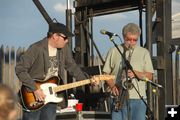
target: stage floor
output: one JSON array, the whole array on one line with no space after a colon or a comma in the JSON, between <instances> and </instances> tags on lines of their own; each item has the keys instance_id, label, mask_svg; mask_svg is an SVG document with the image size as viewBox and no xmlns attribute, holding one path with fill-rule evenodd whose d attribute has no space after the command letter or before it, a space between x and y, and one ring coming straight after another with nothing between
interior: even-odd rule
<instances>
[{"instance_id":1,"label":"stage floor","mask_svg":"<svg viewBox=\"0 0 180 120\"><path fill-rule=\"evenodd\" d=\"M94 111L82 111L83 120L111 120L111 116L110 112L106 112ZM75 112L67 112L65 113L57 113L57 120L77 120L76 118L78 114Z\"/></svg>"}]
</instances>

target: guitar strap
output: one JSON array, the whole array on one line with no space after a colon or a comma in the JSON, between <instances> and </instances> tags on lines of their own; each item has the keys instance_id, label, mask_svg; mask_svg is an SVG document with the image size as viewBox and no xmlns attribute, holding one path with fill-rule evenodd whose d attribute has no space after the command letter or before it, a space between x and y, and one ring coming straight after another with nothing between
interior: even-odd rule
<instances>
[{"instance_id":1,"label":"guitar strap","mask_svg":"<svg viewBox=\"0 0 180 120\"><path fill-rule=\"evenodd\" d=\"M123 57L127 58L126 53L127 50L128 52L128 48L123 44L125 43L121 44L123 48ZM126 66L124 60L123 63L123 68L122 68L124 71Z\"/></svg>"},{"instance_id":2,"label":"guitar strap","mask_svg":"<svg viewBox=\"0 0 180 120\"><path fill-rule=\"evenodd\" d=\"M114 107L114 110L117 111L121 109L125 104L129 97L128 90L126 90L126 89L122 87L118 89L120 89L120 95L119 96L115 96L114 99L114 105L113 103ZM123 44L121 44L123 48L123 57L127 58L126 57L126 51L129 49ZM124 72L126 68L125 67L127 66L123 65L123 70L122 68L123 72L120 73L125 74Z\"/></svg>"},{"instance_id":3,"label":"guitar strap","mask_svg":"<svg viewBox=\"0 0 180 120\"><path fill-rule=\"evenodd\" d=\"M132 48L128 48L123 44L125 43L122 44L123 50L123 56L130 62L133 51L133 50L130 49ZM129 54L127 58L126 53L126 52L129 51Z\"/></svg>"}]
</instances>

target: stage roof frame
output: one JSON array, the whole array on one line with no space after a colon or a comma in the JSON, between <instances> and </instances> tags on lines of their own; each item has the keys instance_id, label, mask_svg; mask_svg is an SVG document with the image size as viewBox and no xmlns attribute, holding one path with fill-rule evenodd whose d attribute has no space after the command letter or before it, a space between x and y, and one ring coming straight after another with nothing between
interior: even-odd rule
<instances>
[{"instance_id":1,"label":"stage roof frame","mask_svg":"<svg viewBox=\"0 0 180 120\"><path fill-rule=\"evenodd\" d=\"M78 11L82 11L84 9L93 9L93 15L96 16L111 14L116 13L128 11L137 10L141 8L143 8L147 5L145 5L145 0L76 0L78 1L74 1L74 6L77 12Z\"/></svg>"}]
</instances>

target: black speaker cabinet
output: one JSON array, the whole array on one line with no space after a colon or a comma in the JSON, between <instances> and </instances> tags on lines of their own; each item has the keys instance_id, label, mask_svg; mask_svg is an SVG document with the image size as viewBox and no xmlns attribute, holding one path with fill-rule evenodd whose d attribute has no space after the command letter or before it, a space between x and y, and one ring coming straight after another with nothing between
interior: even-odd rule
<instances>
[{"instance_id":1,"label":"black speaker cabinet","mask_svg":"<svg viewBox=\"0 0 180 120\"><path fill-rule=\"evenodd\" d=\"M111 120L111 116L110 112L106 112L94 111L82 111L82 119L85 120ZM55 120L78 120L77 118L78 114L75 112L69 112L65 113L57 113L57 119Z\"/></svg>"}]
</instances>

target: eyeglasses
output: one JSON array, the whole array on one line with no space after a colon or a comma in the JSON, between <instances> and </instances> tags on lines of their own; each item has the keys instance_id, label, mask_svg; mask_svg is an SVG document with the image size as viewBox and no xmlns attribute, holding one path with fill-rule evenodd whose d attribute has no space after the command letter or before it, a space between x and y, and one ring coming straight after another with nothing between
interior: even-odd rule
<instances>
[{"instance_id":1,"label":"eyeglasses","mask_svg":"<svg viewBox=\"0 0 180 120\"><path fill-rule=\"evenodd\" d=\"M126 38L126 41L131 41L135 42L139 39L131 38Z\"/></svg>"},{"instance_id":2,"label":"eyeglasses","mask_svg":"<svg viewBox=\"0 0 180 120\"><path fill-rule=\"evenodd\" d=\"M63 36L60 34L56 34L61 37L65 40L69 38L67 36Z\"/></svg>"}]
</instances>

